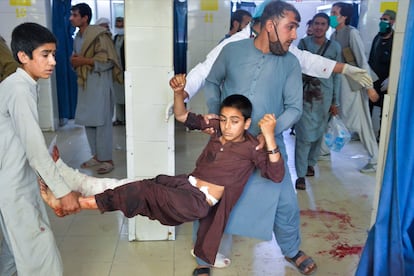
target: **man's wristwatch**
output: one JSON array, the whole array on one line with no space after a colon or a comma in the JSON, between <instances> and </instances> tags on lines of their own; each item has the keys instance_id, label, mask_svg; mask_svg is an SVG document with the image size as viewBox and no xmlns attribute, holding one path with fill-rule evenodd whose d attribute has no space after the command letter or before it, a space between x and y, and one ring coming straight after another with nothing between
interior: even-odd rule
<instances>
[{"instance_id":1,"label":"man's wristwatch","mask_svg":"<svg viewBox=\"0 0 414 276\"><path fill-rule=\"evenodd\" d=\"M267 154L273 154L280 153L280 150L278 146L275 147L277 148L270 150L269 151L268 149Z\"/></svg>"}]
</instances>

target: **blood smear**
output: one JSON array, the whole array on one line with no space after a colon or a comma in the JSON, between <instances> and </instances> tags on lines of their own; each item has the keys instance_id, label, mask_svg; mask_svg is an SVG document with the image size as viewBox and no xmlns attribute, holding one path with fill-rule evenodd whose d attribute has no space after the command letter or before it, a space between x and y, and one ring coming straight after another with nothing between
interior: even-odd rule
<instances>
[{"instance_id":1,"label":"blood smear","mask_svg":"<svg viewBox=\"0 0 414 276\"><path fill-rule=\"evenodd\" d=\"M363 248L363 246L359 245L355 245L351 246L345 243L337 243L339 244L335 244L333 249L329 251L329 254L335 259L341 259L347 256L356 255L360 256Z\"/></svg>"},{"instance_id":2,"label":"blood smear","mask_svg":"<svg viewBox=\"0 0 414 276\"><path fill-rule=\"evenodd\" d=\"M342 223L350 225L352 227L354 227L351 222L351 217L347 214L343 214L335 212L323 210L311 210L307 209L309 210L301 210L300 213L303 216L307 216L313 218L325 216L326 217L333 217L337 219Z\"/></svg>"}]
</instances>

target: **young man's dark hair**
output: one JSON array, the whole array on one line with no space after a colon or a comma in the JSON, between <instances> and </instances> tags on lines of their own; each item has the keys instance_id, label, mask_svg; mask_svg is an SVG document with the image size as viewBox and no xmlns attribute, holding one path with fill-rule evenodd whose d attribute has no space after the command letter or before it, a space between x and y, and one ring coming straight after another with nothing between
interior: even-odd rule
<instances>
[{"instance_id":1,"label":"young man's dark hair","mask_svg":"<svg viewBox=\"0 0 414 276\"><path fill-rule=\"evenodd\" d=\"M328 25L329 27L330 21L330 17L325 13L322 12L315 14L311 20L310 19L311 24L310 22L311 25L315 20L315 19L321 17L319 18L323 18L327 20Z\"/></svg>"},{"instance_id":2,"label":"young man's dark hair","mask_svg":"<svg viewBox=\"0 0 414 276\"><path fill-rule=\"evenodd\" d=\"M299 22L301 21L301 17L297 9L292 5L283 1L272 1L268 4L267 4L259 21L263 23L261 27L264 28L266 24L264 24L267 20L271 20L275 18L280 19L284 17L285 17L285 12L290 11L294 13L295 15L295 19Z\"/></svg>"},{"instance_id":3,"label":"young man's dark hair","mask_svg":"<svg viewBox=\"0 0 414 276\"><path fill-rule=\"evenodd\" d=\"M71 7L71 11L78 11L81 17L88 16L88 24L90 24L92 17L92 11L89 5L85 3L80 3Z\"/></svg>"},{"instance_id":4,"label":"young man's dark hair","mask_svg":"<svg viewBox=\"0 0 414 276\"><path fill-rule=\"evenodd\" d=\"M21 63L17 55L19 51L23 51L31 60L32 58L32 52L41 45L48 43L53 43L57 44L56 38L50 30L45 27L35 23L27 22L29 23L24 23L18 26L13 30L12 35L11 47L14 59L18 62Z\"/></svg>"},{"instance_id":5,"label":"young man's dark hair","mask_svg":"<svg viewBox=\"0 0 414 276\"><path fill-rule=\"evenodd\" d=\"M252 110L252 104L248 98L242 95L237 94L233 94L225 98L222 103L220 107L220 111L223 107L231 107L235 108L241 112L245 120L251 118Z\"/></svg>"},{"instance_id":6,"label":"young man's dark hair","mask_svg":"<svg viewBox=\"0 0 414 276\"><path fill-rule=\"evenodd\" d=\"M352 4L345 3L341 2L337 2L333 4L332 7L336 7L335 6L340 8L340 15L345 16L345 18L346 16L345 25L349 25L351 22L352 17L353 13L353 8Z\"/></svg>"},{"instance_id":7,"label":"young man's dark hair","mask_svg":"<svg viewBox=\"0 0 414 276\"><path fill-rule=\"evenodd\" d=\"M233 22L236 21L240 24L244 23L243 22L243 18L246 16L251 18L253 16L248 11L241 9L239 9L234 12L231 17L229 30L232 30L233 26Z\"/></svg>"}]
</instances>

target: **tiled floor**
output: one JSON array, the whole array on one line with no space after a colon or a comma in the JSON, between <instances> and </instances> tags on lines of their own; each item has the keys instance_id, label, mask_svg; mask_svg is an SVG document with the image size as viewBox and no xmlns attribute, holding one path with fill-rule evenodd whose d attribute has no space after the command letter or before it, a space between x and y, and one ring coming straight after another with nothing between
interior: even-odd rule
<instances>
[{"instance_id":1,"label":"tiled floor","mask_svg":"<svg viewBox=\"0 0 414 276\"><path fill-rule=\"evenodd\" d=\"M331 161L320 161L316 169L316 176L307 178L307 191L298 191L298 199L301 207L302 249L313 257L319 267L317 275L353 275L357 266L360 252L365 241L370 220L375 183L375 174L360 174L359 169L366 163L367 155L359 142L351 142L339 153L333 153ZM139 275L185 276L190 275L195 265L194 259L190 256L192 224L185 224L176 228L176 241L129 242L127 232L127 220L118 212L103 214L91 211L85 211L79 214L59 219L50 213L51 221L64 262L65 276L98 276L107 275L116 276ZM234 237L231 267L224 269L214 269L212 274L218 276L255 275L259 276L288 275L300 275L292 266L285 261L274 241L262 241L241 237ZM70 123L58 131L58 144L63 159L70 165L78 168L81 162L88 158L88 148L83 128ZM176 127L176 142L176 173L189 172L193 167L194 162L206 140L205 134L195 132L186 132L184 128ZM114 128L114 150L116 169L105 177L123 178L126 174L125 161L125 128L119 126ZM291 157L289 164L293 182L296 178L293 160L294 137L286 132L285 139ZM46 140L50 141L55 133L45 133ZM90 175L93 171L84 170Z\"/></svg>"}]
</instances>

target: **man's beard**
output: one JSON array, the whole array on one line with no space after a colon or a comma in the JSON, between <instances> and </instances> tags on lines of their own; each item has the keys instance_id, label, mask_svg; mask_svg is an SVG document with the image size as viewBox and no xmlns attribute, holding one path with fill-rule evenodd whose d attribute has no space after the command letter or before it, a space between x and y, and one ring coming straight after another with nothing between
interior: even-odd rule
<instances>
[{"instance_id":1,"label":"man's beard","mask_svg":"<svg viewBox=\"0 0 414 276\"><path fill-rule=\"evenodd\" d=\"M277 41L275 42L270 41L270 36L268 32L269 48L273 55L281 56L285 55L288 51L289 50L284 50L279 38L276 26L273 22L274 29L277 37Z\"/></svg>"},{"instance_id":2,"label":"man's beard","mask_svg":"<svg viewBox=\"0 0 414 276\"><path fill-rule=\"evenodd\" d=\"M279 56L283 56L284 55L289 51L284 49L279 39L277 32L276 33L278 40L275 42L270 41L270 37L268 33L269 41L269 48L272 54Z\"/></svg>"}]
</instances>

